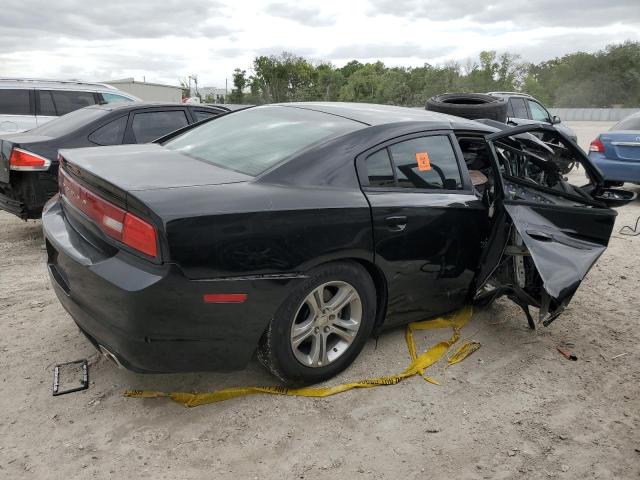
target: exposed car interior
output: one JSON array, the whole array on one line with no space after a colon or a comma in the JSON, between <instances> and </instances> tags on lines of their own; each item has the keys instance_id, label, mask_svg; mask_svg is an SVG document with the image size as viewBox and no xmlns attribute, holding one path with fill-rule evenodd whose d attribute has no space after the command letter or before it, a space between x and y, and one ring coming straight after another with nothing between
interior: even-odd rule
<instances>
[{"instance_id":1,"label":"exposed car interior","mask_svg":"<svg viewBox=\"0 0 640 480\"><path fill-rule=\"evenodd\" d=\"M500 175L503 183L505 199L525 201L543 205L584 206L594 202L587 192L589 185L584 189L570 184L567 177L562 174L562 165L579 163L578 155L559 135L545 143L533 135L525 133L513 136L499 138L492 142ZM480 303L490 303L501 295L505 294L524 309L531 329L536 325L529 311L529 304L540 308L539 321L548 325L563 309L565 305L555 305L542 288L542 281L528 249L512 223L507 231L503 232L504 240L503 252L495 252L501 259L491 278L484 286L484 291L480 293ZM483 200L490 217L494 216L493 208L496 192L496 171L493 166L491 146L484 136L464 133L458 133L457 138L477 196Z\"/></svg>"},{"instance_id":2,"label":"exposed car interior","mask_svg":"<svg viewBox=\"0 0 640 480\"><path fill-rule=\"evenodd\" d=\"M494 144L501 174L505 188L505 197L515 200L527 200L536 202L569 205L591 200L584 187L574 186L562 173L566 164L578 164L579 160L573 150L559 136L544 142L529 134L521 134L513 137L500 138ZM495 182L490 149L483 135L458 134L457 138L475 190L479 197L485 197L487 207L491 204L493 187Z\"/></svg>"}]
</instances>

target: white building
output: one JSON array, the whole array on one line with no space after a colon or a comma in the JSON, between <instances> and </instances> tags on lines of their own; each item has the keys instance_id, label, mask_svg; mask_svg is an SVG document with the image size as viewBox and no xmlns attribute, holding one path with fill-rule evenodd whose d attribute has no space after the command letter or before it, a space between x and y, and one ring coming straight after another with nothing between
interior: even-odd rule
<instances>
[{"instance_id":1,"label":"white building","mask_svg":"<svg viewBox=\"0 0 640 480\"><path fill-rule=\"evenodd\" d=\"M224 88L210 87L199 87L198 90L203 100L203 101L210 96L217 102L221 99L224 99L229 92Z\"/></svg>"},{"instance_id":2,"label":"white building","mask_svg":"<svg viewBox=\"0 0 640 480\"><path fill-rule=\"evenodd\" d=\"M124 78L126 79L104 81L103 83L111 85L123 91L131 94L145 101L178 102L182 102L182 89L178 86L166 85L154 83L135 81L134 78Z\"/></svg>"}]
</instances>

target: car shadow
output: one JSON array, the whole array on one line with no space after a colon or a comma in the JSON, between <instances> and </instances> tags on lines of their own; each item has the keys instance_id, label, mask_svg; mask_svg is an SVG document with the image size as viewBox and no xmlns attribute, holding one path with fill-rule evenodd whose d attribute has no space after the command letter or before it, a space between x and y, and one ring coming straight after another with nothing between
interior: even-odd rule
<instances>
[{"instance_id":1,"label":"car shadow","mask_svg":"<svg viewBox=\"0 0 640 480\"><path fill-rule=\"evenodd\" d=\"M29 220L25 221L5 212L0 211L0 241L13 243L20 242L37 241L39 242L43 240L42 224L40 220Z\"/></svg>"},{"instance_id":2,"label":"car shadow","mask_svg":"<svg viewBox=\"0 0 640 480\"><path fill-rule=\"evenodd\" d=\"M498 301L493 306L477 310L469 323L462 329L461 340L446 354L449 355L466 340L478 341L483 345L482 350L482 357L508 357L520 355L523 342L540 337L528 328L526 319L519 308L508 301ZM130 389L167 392L209 392L232 387L269 386L280 386L284 384L262 367L254 356L245 370L227 373L215 373L209 372L177 374L138 374L121 369L118 374L120 383ZM401 373L410 363L405 338L405 326L400 326L382 332L377 338L373 337L368 341L363 350L352 365L339 375L314 387L331 386ZM440 341L450 339L452 332L450 328L420 331L415 333L415 341L419 354ZM428 370L441 379L446 361L443 359ZM475 367L475 361L466 359L467 371L472 372ZM151 408L165 403L151 399L145 400ZM466 370L462 365L455 370Z\"/></svg>"}]
</instances>

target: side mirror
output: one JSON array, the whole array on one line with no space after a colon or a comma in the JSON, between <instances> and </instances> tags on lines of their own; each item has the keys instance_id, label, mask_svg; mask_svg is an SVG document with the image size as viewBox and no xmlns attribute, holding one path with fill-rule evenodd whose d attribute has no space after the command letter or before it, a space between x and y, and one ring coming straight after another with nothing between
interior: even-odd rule
<instances>
[{"instance_id":1,"label":"side mirror","mask_svg":"<svg viewBox=\"0 0 640 480\"><path fill-rule=\"evenodd\" d=\"M629 203L637 198L637 193L620 189L612 188L605 188L600 191L598 195L594 196L595 199L602 202L610 208L620 207Z\"/></svg>"},{"instance_id":2,"label":"side mirror","mask_svg":"<svg viewBox=\"0 0 640 480\"><path fill-rule=\"evenodd\" d=\"M551 124L553 124L553 125L561 123L561 120L559 116L555 115L553 115L551 119Z\"/></svg>"}]
</instances>

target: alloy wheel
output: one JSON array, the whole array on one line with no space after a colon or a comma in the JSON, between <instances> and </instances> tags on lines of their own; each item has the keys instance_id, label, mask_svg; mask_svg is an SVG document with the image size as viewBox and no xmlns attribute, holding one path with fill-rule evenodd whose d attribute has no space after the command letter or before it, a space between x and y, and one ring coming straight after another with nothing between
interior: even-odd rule
<instances>
[{"instance_id":1,"label":"alloy wheel","mask_svg":"<svg viewBox=\"0 0 640 480\"><path fill-rule=\"evenodd\" d=\"M297 310L291 329L290 342L292 350L297 360L305 366L316 368L323 367L332 363L346 352L356 337L362 321L362 302L356 289L348 283L341 281L331 281L314 288L305 298Z\"/></svg>"}]
</instances>

